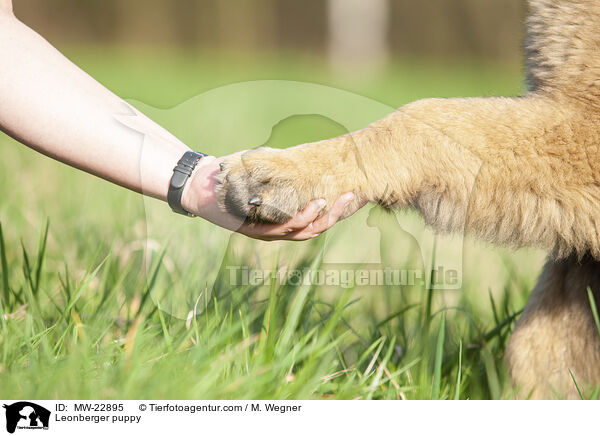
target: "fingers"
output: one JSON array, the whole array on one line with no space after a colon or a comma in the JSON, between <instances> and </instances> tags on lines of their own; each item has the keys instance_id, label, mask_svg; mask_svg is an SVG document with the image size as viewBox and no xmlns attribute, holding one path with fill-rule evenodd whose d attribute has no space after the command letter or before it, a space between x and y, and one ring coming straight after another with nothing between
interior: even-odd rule
<instances>
[{"instance_id":1,"label":"fingers","mask_svg":"<svg viewBox=\"0 0 600 436\"><path fill-rule=\"evenodd\" d=\"M292 239L288 236L313 226L312 223L318 216L320 212L326 205L326 201L322 199L311 201L304 210L300 212L288 222L283 224L270 224L258 223L250 225L244 224L239 231L244 234L251 237L264 240ZM308 236L303 239L308 239Z\"/></svg>"},{"instance_id":2,"label":"fingers","mask_svg":"<svg viewBox=\"0 0 600 436\"><path fill-rule=\"evenodd\" d=\"M286 239L295 240L304 240L316 237L333 226L340 218L348 206L354 199L354 193L346 193L338 198L328 213L310 223L310 224L299 230L289 235Z\"/></svg>"},{"instance_id":3,"label":"fingers","mask_svg":"<svg viewBox=\"0 0 600 436\"><path fill-rule=\"evenodd\" d=\"M294 231L304 229L312 223L317 219L318 215L321 211L326 205L326 201L323 199L319 199L311 202L304 210L299 213L288 222L284 225L290 228L290 231Z\"/></svg>"},{"instance_id":4,"label":"fingers","mask_svg":"<svg viewBox=\"0 0 600 436\"><path fill-rule=\"evenodd\" d=\"M349 205L354 199L354 193L346 193L338 198L328 213L321 217L317 217L326 204L325 200L321 199L312 201L304 210L300 212L288 222L283 224L245 224L237 231L251 237L267 241L276 240L289 240L300 241L310 239L316 237L333 226L340 218ZM362 208L363 204L357 206Z\"/></svg>"},{"instance_id":5,"label":"fingers","mask_svg":"<svg viewBox=\"0 0 600 436\"><path fill-rule=\"evenodd\" d=\"M339 197L331 208L328 213L313 222L313 230L316 236L332 227L340 218L346 208L354 199L354 193L348 193Z\"/></svg>"}]
</instances>

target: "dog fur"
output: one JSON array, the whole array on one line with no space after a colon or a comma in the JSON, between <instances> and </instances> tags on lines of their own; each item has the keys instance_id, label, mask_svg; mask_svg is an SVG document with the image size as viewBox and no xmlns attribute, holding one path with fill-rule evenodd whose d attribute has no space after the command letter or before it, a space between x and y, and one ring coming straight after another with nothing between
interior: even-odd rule
<instances>
[{"instance_id":1,"label":"dog fur","mask_svg":"<svg viewBox=\"0 0 600 436\"><path fill-rule=\"evenodd\" d=\"M577 395L570 372L580 384L600 384L600 344L586 292L589 286L597 298L600 288L600 0L529 0L526 46L529 92L518 98L477 98L429 99L413 102L362 130L332 139L281 150L261 148L227 160L221 168L219 194L221 205L229 211L252 220L283 223L315 198L325 198L329 207L344 192L355 192L355 202L373 201L390 208L415 207L429 224L439 231L464 232L491 242L515 247L534 246L549 250L548 262L509 343L506 356L510 373L522 396L536 398L573 397Z\"/></svg>"}]
</instances>

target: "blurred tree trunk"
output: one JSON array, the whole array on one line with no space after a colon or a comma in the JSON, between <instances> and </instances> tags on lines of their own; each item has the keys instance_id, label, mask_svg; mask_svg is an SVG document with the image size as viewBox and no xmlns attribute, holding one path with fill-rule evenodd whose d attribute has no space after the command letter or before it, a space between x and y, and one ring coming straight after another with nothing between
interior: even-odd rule
<instances>
[{"instance_id":1,"label":"blurred tree trunk","mask_svg":"<svg viewBox=\"0 0 600 436\"><path fill-rule=\"evenodd\" d=\"M360 74L377 72L384 64L388 56L388 40L389 4L388 0L328 0L329 44L329 56L333 67L341 72L362 73Z\"/></svg>"}]
</instances>

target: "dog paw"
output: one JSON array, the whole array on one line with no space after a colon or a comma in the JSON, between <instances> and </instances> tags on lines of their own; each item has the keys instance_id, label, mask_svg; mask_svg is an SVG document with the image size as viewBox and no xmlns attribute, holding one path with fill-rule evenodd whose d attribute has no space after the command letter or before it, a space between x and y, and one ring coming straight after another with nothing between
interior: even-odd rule
<instances>
[{"instance_id":1,"label":"dog paw","mask_svg":"<svg viewBox=\"0 0 600 436\"><path fill-rule=\"evenodd\" d=\"M217 177L218 182L217 195L220 207L228 212L253 222L285 223L300 211L313 199L324 197L314 195L318 188L318 183L302 161L296 161L295 154L287 150L282 150L266 148L260 148L230 157L221 164L221 170Z\"/></svg>"}]
</instances>

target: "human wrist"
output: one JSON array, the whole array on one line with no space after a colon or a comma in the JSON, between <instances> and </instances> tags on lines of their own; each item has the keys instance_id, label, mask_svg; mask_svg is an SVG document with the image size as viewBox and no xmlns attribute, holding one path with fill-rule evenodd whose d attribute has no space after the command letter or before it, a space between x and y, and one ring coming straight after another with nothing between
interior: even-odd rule
<instances>
[{"instance_id":1,"label":"human wrist","mask_svg":"<svg viewBox=\"0 0 600 436\"><path fill-rule=\"evenodd\" d=\"M192 172L185 185L182 193L181 204L184 210L194 215L201 215L203 208L213 201L214 193L214 187L215 181L213 176L216 171L214 168L217 159L213 156L206 156L199 160L196 166Z\"/></svg>"}]
</instances>

